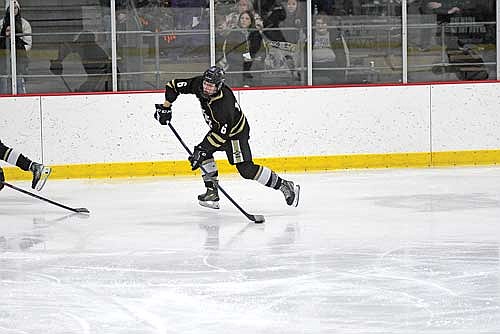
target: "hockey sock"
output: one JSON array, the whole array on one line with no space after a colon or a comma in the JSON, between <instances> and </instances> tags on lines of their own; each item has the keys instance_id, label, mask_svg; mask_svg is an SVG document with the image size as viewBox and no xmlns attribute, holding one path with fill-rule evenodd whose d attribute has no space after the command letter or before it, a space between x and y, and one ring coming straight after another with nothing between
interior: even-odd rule
<instances>
[{"instance_id":1,"label":"hockey sock","mask_svg":"<svg viewBox=\"0 0 500 334\"><path fill-rule=\"evenodd\" d=\"M213 180L217 181L218 179L218 171L217 166L214 160L215 159L209 159L204 161L201 165L203 167L202 172L201 170L203 180L206 187L207 188L214 188Z\"/></svg>"},{"instance_id":2,"label":"hockey sock","mask_svg":"<svg viewBox=\"0 0 500 334\"><path fill-rule=\"evenodd\" d=\"M4 152L0 152L0 157L5 161L20 168L25 171L28 171L32 163L32 161L20 153L15 150L10 148L5 148Z\"/></svg>"},{"instance_id":3,"label":"hockey sock","mask_svg":"<svg viewBox=\"0 0 500 334\"><path fill-rule=\"evenodd\" d=\"M268 187L270 187L274 189L279 189L282 183L282 178L278 176L275 172L266 167L262 166L260 166L260 168L255 178L258 182Z\"/></svg>"}]
</instances>

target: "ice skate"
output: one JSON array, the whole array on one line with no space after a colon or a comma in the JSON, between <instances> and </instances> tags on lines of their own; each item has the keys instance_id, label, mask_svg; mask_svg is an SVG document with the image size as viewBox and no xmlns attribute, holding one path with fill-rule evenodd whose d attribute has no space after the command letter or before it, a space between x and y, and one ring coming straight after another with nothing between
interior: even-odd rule
<instances>
[{"instance_id":1,"label":"ice skate","mask_svg":"<svg viewBox=\"0 0 500 334\"><path fill-rule=\"evenodd\" d=\"M32 188L38 190L36 191L40 191L44 186L48 178L51 173L51 168L35 162L33 162L30 167L30 170L33 174L32 184Z\"/></svg>"},{"instance_id":2,"label":"ice skate","mask_svg":"<svg viewBox=\"0 0 500 334\"><path fill-rule=\"evenodd\" d=\"M217 188L206 188L206 193L198 195L199 204L202 206L214 209L218 209L220 208L219 203L219 199L218 192Z\"/></svg>"},{"instance_id":3,"label":"ice skate","mask_svg":"<svg viewBox=\"0 0 500 334\"><path fill-rule=\"evenodd\" d=\"M0 168L0 189L1 191L4 187L3 181L5 181L4 173L2 168Z\"/></svg>"},{"instance_id":4,"label":"ice skate","mask_svg":"<svg viewBox=\"0 0 500 334\"><path fill-rule=\"evenodd\" d=\"M288 205L296 207L298 205L300 192L300 187L299 185L295 185L292 181L289 181L283 180L281 185L279 189L284 195L286 200L286 202Z\"/></svg>"}]
</instances>

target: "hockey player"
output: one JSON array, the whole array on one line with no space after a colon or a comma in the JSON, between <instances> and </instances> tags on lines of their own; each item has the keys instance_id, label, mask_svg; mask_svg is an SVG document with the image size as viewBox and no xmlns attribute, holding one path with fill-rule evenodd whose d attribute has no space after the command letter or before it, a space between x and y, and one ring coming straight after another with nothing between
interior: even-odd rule
<instances>
[{"instance_id":1,"label":"hockey player","mask_svg":"<svg viewBox=\"0 0 500 334\"><path fill-rule=\"evenodd\" d=\"M45 184L51 172L51 168L42 164L32 161L20 153L11 148L7 147L0 140L0 159L1 159L11 164L16 166L25 171L31 171L33 175L32 182L32 188L40 191ZM1 167L0 168L0 187L0 191L4 186L3 181L5 181L4 173Z\"/></svg>"},{"instance_id":2,"label":"hockey player","mask_svg":"<svg viewBox=\"0 0 500 334\"><path fill-rule=\"evenodd\" d=\"M163 125L167 125L171 121L172 113L171 106L180 94L195 94L200 103L204 118L210 129L201 142L195 146L192 156L188 157L193 171L202 166L202 176L207 192L198 196L199 204L206 207L219 209L218 180L218 170L212 154L217 151L225 151L230 164L235 165L241 176L246 179L252 179L268 187L280 190L284 194L287 205L298 206L300 186L283 179L267 167L254 164L248 140L250 128L246 118L242 112L231 89L224 84L225 72L221 67L211 66L202 75L186 79L174 79L166 84L165 99L164 104L156 104L155 118Z\"/></svg>"}]
</instances>

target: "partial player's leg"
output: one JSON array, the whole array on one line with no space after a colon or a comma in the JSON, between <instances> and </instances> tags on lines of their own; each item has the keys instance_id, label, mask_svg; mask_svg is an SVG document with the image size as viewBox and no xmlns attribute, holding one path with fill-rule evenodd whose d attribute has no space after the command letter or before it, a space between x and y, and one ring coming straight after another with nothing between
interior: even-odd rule
<instances>
[{"instance_id":1,"label":"partial player's leg","mask_svg":"<svg viewBox=\"0 0 500 334\"><path fill-rule=\"evenodd\" d=\"M0 166L0 189L1 191L4 187L4 184L1 182L5 181L4 173L2 168Z\"/></svg>"},{"instance_id":2,"label":"partial player's leg","mask_svg":"<svg viewBox=\"0 0 500 334\"><path fill-rule=\"evenodd\" d=\"M32 184L32 188L40 191L45 184L51 172L51 168L42 164L37 163L32 161L26 157L22 154L13 149L6 146L0 141L0 159L4 160L10 164L14 165L25 171L31 171L33 175Z\"/></svg>"},{"instance_id":3,"label":"partial player's leg","mask_svg":"<svg viewBox=\"0 0 500 334\"><path fill-rule=\"evenodd\" d=\"M209 158L203 161L201 165L201 171L203 180L206 188L206 193L198 195L199 204L205 207L216 209L220 209L219 203L218 186L217 188L218 178L218 170L212 154L209 154Z\"/></svg>"},{"instance_id":4,"label":"partial player's leg","mask_svg":"<svg viewBox=\"0 0 500 334\"><path fill-rule=\"evenodd\" d=\"M241 176L246 179L252 179L268 187L278 190L278 189L284 194L286 202L288 205L296 207L298 205L300 190L300 186L295 184L291 181L284 180L273 171L266 167L255 164L252 159L251 149L248 143L248 137L237 140L231 140L231 145L225 150L230 163L236 166Z\"/></svg>"}]
</instances>

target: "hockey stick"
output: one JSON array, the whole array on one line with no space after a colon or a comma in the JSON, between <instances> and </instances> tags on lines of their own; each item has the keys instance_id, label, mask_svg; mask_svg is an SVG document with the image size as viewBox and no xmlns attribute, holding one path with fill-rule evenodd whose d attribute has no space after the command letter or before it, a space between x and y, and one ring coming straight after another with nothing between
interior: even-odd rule
<instances>
[{"instance_id":1,"label":"hockey stick","mask_svg":"<svg viewBox=\"0 0 500 334\"><path fill-rule=\"evenodd\" d=\"M86 208L72 208L54 201L32 193L23 189L19 188L4 181L0 181L2 184L10 188L28 195L41 200L57 206L76 213L90 213L88 209Z\"/></svg>"},{"instance_id":2,"label":"hockey stick","mask_svg":"<svg viewBox=\"0 0 500 334\"><path fill-rule=\"evenodd\" d=\"M225 195L227 199L229 199L234 206L250 220L256 223L262 223L266 220L265 219L263 215L253 215L246 212L228 193L222 188L218 182L214 182L214 184L216 184L218 189ZM182 139L171 123L167 123L172 131L176 137L190 156L192 156L192 152L191 151ZM200 166L200 168L204 173L208 175L208 174L204 168L204 167Z\"/></svg>"},{"instance_id":3,"label":"hockey stick","mask_svg":"<svg viewBox=\"0 0 500 334\"><path fill-rule=\"evenodd\" d=\"M68 90L69 92L73 92L73 91L67 82L65 78L61 75L60 76L60 77L62 80L64 84Z\"/></svg>"}]
</instances>

